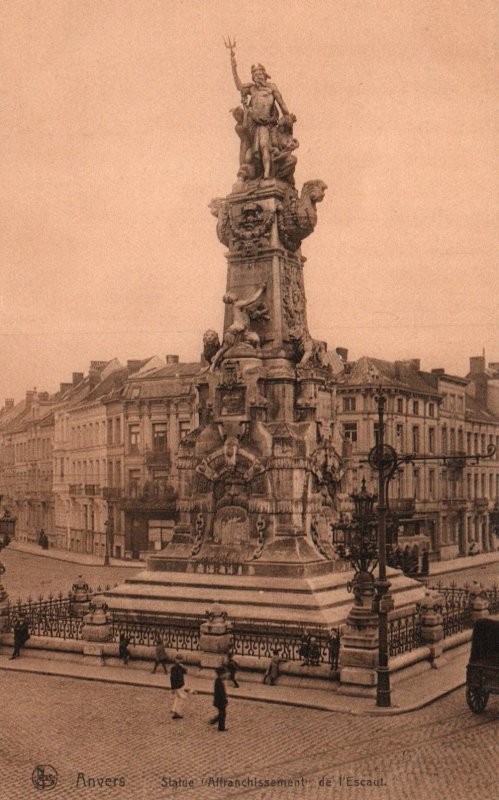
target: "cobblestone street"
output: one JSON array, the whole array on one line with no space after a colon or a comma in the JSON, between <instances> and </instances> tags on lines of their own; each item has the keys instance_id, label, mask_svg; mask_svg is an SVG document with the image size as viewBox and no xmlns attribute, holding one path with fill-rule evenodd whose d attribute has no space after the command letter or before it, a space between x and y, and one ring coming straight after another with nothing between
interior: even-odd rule
<instances>
[{"instance_id":1,"label":"cobblestone street","mask_svg":"<svg viewBox=\"0 0 499 800\"><path fill-rule=\"evenodd\" d=\"M94 590L99 586L103 587L108 584L112 586L117 583L123 582L126 578L136 574L137 570L131 567L114 567L92 566L68 562L18 551L7 547L1 551L0 558L6 568L6 572L2 580L3 584L11 599L15 600L19 597L24 600L30 595L36 599L40 593L46 597L50 592L66 594L80 573Z\"/></svg>"},{"instance_id":2,"label":"cobblestone street","mask_svg":"<svg viewBox=\"0 0 499 800\"><path fill-rule=\"evenodd\" d=\"M58 771L58 786L45 794L51 798L117 798L121 800L187 798L194 800L247 797L259 800L342 797L346 799L415 800L444 796L459 800L493 800L498 754L497 727L499 704L493 696L482 716L469 712L462 689L415 713L392 717L357 717L232 699L228 711L228 732L222 737L207 721L213 713L209 696L190 696L184 719L173 721L170 717L171 694L167 691L2 671L0 706L2 710L0 799L22 800L41 796L32 783L32 771L38 765L51 765ZM352 784L357 780L382 782L377 786ZM267 785L272 781L286 781L288 785Z\"/></svg>"}]
</instances>

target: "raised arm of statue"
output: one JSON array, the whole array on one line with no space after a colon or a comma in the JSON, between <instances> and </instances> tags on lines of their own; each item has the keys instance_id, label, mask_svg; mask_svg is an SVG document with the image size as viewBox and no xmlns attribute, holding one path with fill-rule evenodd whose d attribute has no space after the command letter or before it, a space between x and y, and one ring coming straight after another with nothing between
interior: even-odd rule
<instances>
[{"instance_id":1,"label":"raised arm of statue","mask_svg":"<svg viewBox=\"0 0 499 800\"><path fill-rule=\"evenodd\" d=\"M240 93L242 91L243 85L238 75L237 69L237 65L235 55L235 49L236 45L235 38L232 42L229 36L228 40L224 40L226 48L230 50L231 65L234 81L237 89Z\"/></svg>"},{"instance_id":2,"label":"raised arm of statue","mask_svg":"<svg viewBox=\"0 0 499 800\"><path fill-rule=\"evenodd\" d=\"M241 92L243 87L242 83L238 75L237 69L237 65L234 53L232 50L231 55L231 62L232 72L235 84L239 92Z\"/></svg>"}]
</instances>

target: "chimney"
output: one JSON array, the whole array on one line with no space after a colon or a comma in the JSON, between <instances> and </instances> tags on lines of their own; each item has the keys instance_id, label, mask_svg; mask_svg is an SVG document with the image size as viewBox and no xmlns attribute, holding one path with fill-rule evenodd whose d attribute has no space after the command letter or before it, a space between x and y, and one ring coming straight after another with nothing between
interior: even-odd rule
<instances>
[{"instance_id":1,"label":"chimney","mask_svg":"<svg viewBox=\"0 0 499 800\"><path fill-rule=\"evenodd\" d=\"M14 399L12 398L9 398L5 399L5 410L9 410L13 408L14 406Z\"/></svg>"},{"instance_id":2,"label":"chimney","mask_svg":"<svg viewBox=\"0 0 499 800\"><path fill-rule=\"evenodd\" d=\"M63 394L70 390L73 386L73 384L71 383L60 383L60 393Z\"/></svg>"},{"instance_id":3,"label":"chimney","mask_svg":"<svg viewBox=\"0 0 499 800\"><path fill-rule=\"evenodd\" d=\"M143 361L135 359L137 360L128 360L127 363L127 368L130 374L138 371L139 370L142 363L142 362Z\"/></svg>"},{"instance_id":4,"label":"chimney","mask_svg":"<svg viewBox=\"0 0 499 800\"><path fill-rule=\"evenodd\" d=\"M84 373L78 372L73 372L72 375L72 383L73 387L77 386L78 384L82 382L84 377Z\"/></svg>"},{"instance_id":5,"label":"chimney","mask_svg":"<svg viewBox=\"0 0 499 800\"><path fill-rule=\"evenodd\" d=\"M346 362L348 359L348 349L343 347L336 347L336 352L343 362Z\"/></svg>"},{"instance_id":6,"label":"chimney","mask_svg":"<svg viewBox=\"0 0 499 800\"><path fill-rule=\"evenodd\" d=\"M445 375L445 369L443 368L433 368L431 371L432 374L437 376L441 376Z\"/></svg>"},{"instance_id":7,"label":"chimney","mask_svg":"<svg viewBox=\"0 0 499 800\"><path fill-rule=\"evenodd\" d=\"M484 356L479 356L475 357L470 357L470 374L475 375L485 372L486 361Z\"/></svg>"},{"instance_id":8,"label":"chimney","mask_svg":"<svg viewBox=\"0 0 499 800\"><path fill-rule=\"evenodd\" d=\"M165 357L166 363L167 365L174 364L178 364L179 362L179 355L167 354Z\"/></svg>"},{"instance_id":9,"label":"chimney","mask_svg":"<svg viewBox=\"0 0 499 800\"><path fill-rule=\"evenodd\" d=\"M105 367L108 362L104 361L90 361L89 373L94 372L100 373Z\"/></svg>"},{"instance_id":10,"label":"chimney","mask_svg":"<svg viewBox=\"0 0 499 800\"><path fill-rule=\"evenodd\" d=\"M33 404L33 400L35 395L36 395L36 391L32 390L27 390L26 393L26 406L27 408L31 408Z\"/></svg>"},{"instance_id":11,"label":"chimney","mask_svg":"<svg viewBox=\"0 0 499 800\"><path fill-rule=\"evenodd\" d=\"M43 401L48 401L49 399L49 393L46 391L42 392L38 392L38 400Z\"/></svg>"},{"instance_id":12,"label":"chimney","mask_svg":"<svg viewBox=\"0 0 499 800\"><path fill-rule=\"evenodd\" d=\"M91 361L89 369L89 386L92 390L100 381L100 374L106 365L107 362L99 361Z\"/></svg>"}]
</instances>

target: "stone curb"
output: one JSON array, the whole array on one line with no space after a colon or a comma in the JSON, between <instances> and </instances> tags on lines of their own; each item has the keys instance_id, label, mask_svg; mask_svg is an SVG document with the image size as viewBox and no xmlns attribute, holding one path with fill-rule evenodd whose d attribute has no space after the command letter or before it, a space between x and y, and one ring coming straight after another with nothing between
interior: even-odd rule
<instances>
[{"instance_id":1,"label":"stone curb","mask_svg":"<svg viewBox=\"0 0 499 800\"><path fill-rule=\"evenodd\" d=\"M227 689L230 700L243 700L304 708L332 713L343 713L355 716L391 716L404 714L419 710L465 685L464 673L463 678L452 681L444 688L435 690L429 695L406 705L394 705L389 708L377 708L374 704L374 698L366 699L352 696L348 698L350 703L355 703L357 707L347 707L335 702L333 695L330 702L314 700L313 695L317 690L300 690L293 686L292 692L293 700L277 696L275 691L271 692L269 687L258 686L258 694L251 693L240 684L240 690ZM101 668L108 674L97 674L90 668L78 664L78 673L74 672L76 665L72 664L59 670L50 669L50 665L45 662L34 664L32 660L24 665L18 661L16 665L9 665L4 658L0 658L0 669L7 671L28 673L49 676L141 687L169 691L169 685L155 683L138 676L131 669L129 679L117 674L111 675L110 671L116 672L114 667ZM189 687L196 694L212 696L212 682L190 674ZM300 693L306 696L300 698Z\"/></svg>"}]
</instances>

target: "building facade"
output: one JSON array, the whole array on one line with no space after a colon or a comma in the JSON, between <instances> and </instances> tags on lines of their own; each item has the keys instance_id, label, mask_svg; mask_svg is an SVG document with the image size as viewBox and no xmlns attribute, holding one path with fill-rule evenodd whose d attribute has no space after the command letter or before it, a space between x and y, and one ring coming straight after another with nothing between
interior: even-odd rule
<instances>
[{"instance_id":1,"label":"building facade","mask_svg":"<svg viewBox=\"0 0 499 800\"><path fill-rule=\"evenodd\" d=\"M43 528L52 547L120 558L136 558L164 548L170 540L177 515L176 500L178 481L176 462L182 440L199 425L197 381L202 369L200 362L181 364L176 356L129 361L125 367L117 359L107 362L92 361L88 373L74 373L71 383L62 383L57 393L29 391L20 403L8 399L0 413L0 504L16 518L16 539L36 543ZM390 362L366 357L350 363L344 351L344 370L337 380L337 423L351 450L349 490L357 491L363 478L374 492L377 479L366 460L378 437L376 395L381 385L387 396L385 440L402 456L416 454L415 462L403 464L389 485L389 506L398 516L398 542L419 554L427 547L433 560L449 559L472 552L496 550L498 543L489 516L499 497L499 363L486 364L483 357L472 358L467 378L451 375L442 370L422 371L418 360ZM462 456L484 455L492 444L496 449L495 457L475 462ZM445 465L437 456L453 456Z\"/></svg>"}]
</instances>

